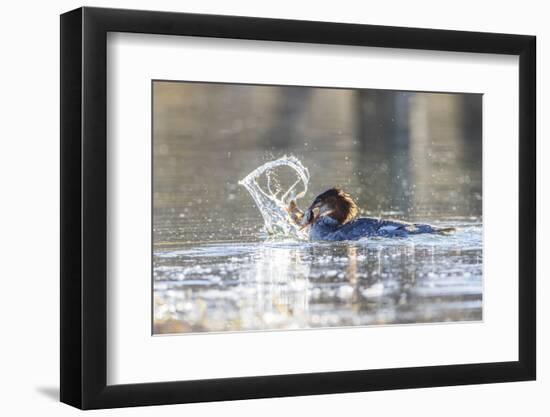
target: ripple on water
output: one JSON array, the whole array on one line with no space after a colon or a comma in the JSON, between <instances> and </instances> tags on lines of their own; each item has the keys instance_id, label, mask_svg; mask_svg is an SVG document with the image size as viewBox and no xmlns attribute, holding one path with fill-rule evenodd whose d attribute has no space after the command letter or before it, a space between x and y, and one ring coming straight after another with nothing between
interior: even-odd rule
<instances>
[{"instance_id":1,"label":"ripple on water","mask_svg":"<svg viewBox=\"0 0 550 417\"><path fill-rule=\"evenodd\" d=\"M420 235L403 238L380 238L349 242L311 242L288 239L272 239L253 242L228 242L187 245L156 250L154 254L155 316L156 323L179 322L188 331L207 331L280 329L337 326L482 320L482 228L480 223L456 223L457 232L448 236Z\"/></svg>"}]
</instances>

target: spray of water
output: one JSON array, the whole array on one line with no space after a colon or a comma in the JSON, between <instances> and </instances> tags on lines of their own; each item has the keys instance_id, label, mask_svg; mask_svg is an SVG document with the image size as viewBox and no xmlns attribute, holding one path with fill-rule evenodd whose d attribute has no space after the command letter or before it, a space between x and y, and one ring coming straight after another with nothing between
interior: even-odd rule
<instances>
[{"instance_id":1,"label":"spray of water","mask_svg":"<svg viewBox=\"0 0 550 417\"><path fill-rule=\"evenodd\" d=\"M245 187L255 202L263 218L266 231L270 234L275 235L291 236L301 238L305 237L304 232L300 230L298 226L291 221L287 211L290 202L301 198L306 194L310 177L308 169L304 167L298 158L286 155L278 159L265 163L254 170L238 183ZM296 179L291 185L285 188L278 180L278 173L283 167L287 167L294 171Z\"/></svg>"}]
</instances>

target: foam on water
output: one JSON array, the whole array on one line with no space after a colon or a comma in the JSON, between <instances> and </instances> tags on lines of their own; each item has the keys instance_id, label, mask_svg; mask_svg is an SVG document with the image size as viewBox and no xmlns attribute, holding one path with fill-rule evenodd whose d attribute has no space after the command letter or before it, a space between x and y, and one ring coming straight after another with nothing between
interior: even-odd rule
<instances>
[{"instance_id":1,"label":"foam on water","mask_svg":"<svg viewBox=\"0 0 550 417\"><path fill-rule=\"evenodd\" d=\"M289 205L290 201L300 199L306 194L310 177L308 169L304 167L300 160L293 156L285 156L266 163L255 169L238 183L245 187L252 197L256 204L263 218L266 231L270 234L275 235L292 236L300 238L306 238L305 233L298 228L290 219L286 209ZM277 179L278 171L283 167L288 167L295 173L296 179L286 190ZM303 188L300 192L297 190L301 183ZM266 183L262 186L261 181Z\"/></svg>"}]
</instances>

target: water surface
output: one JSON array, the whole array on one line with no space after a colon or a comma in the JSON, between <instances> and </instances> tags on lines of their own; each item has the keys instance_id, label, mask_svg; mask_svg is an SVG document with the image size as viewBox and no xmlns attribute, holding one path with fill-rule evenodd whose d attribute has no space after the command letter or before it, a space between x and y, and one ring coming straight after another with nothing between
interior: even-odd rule
<instances>
[{"instance_id":1,"label":"water surface","mask_svg":"<svg viewBox=\"0 0 550 417\"><path fill-rule=\"evenodd\" d=\"M319 243L260 240L179 245L155 250L155 317L171 320L157 324L157 332L262 330L267 329L293 329L315 327L476 320L481 319L482 299L481 226L476 222L451 222L460 229L454 236L417 236L401 239L378 239L349 243Z\"/></svg>"}]
</instances>

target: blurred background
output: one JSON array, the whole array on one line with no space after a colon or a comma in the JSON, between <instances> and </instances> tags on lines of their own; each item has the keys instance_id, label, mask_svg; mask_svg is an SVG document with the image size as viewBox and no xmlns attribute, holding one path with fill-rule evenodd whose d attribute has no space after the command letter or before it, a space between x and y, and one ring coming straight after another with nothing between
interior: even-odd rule
<instances>
[{"instance_id":1,"label":"blurred background","mask_svg":"<svg viewBox=\"0 0 550 417\"><path fill-rule=\"evenodd\" d=\"M153 81L153 134L154 334L195 332L285 329L361 325L482 320L482 95L371 90ZM238 181L263 163L286 155L295 155L308 168L311 176L308 193L297 205L307 207L316 195L335 185L342 187L354 196L363 214L457 226L458 232L452 236L418 236L410 239L376 240L335 244L269 241L263 227L263 220L254 202Z\"/></svg>"},{"instance_id":2,"label":"blurred background","mask_svg":"<svg viewBox=\"0 0 550 417\"><path fill-rule=\"evenodd\" d=\"M237 185L238 180L266 161L288 154L296 155L311 172L309 194L298 203L306 207L317 194L335 185L343 187L352 194L364 212L374 215L398 214L410 219L430 220L443 217L457 216L480 217L482 189L481 95L295 87L173 82L155 81L154 86L154 200L156 240L171 240L170 231L163 228L167 220L171 229L175 213L185 219L185 230L177 233L177 241L242 239L242 233L263 225L260 214L246 191ZM188 225L197 221L199 236Z\"/></svg>"}]
</instances>

